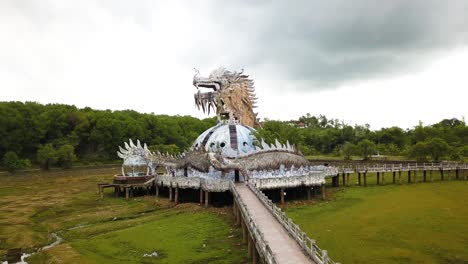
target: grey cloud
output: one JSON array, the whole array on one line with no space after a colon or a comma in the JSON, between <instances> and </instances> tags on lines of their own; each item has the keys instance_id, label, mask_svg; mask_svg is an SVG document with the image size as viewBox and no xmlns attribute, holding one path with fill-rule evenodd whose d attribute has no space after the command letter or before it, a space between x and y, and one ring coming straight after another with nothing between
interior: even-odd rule
<instances>
[{"instance_id":1,"label":"grey cloud","mask_svg":"<svg viewBox=\"0 0 468 264\"><path fill-rule=\"evenodd\" d=\"M254 2L216 3L211 11L214 18L213 23L217 23L226 31L222 37L228 36L232 40L223 51L231 54L227 60L234 65L242 65L246 68L261 68L265 64L274 65L278 72L271 72L265 75L284 74L284 78L307 81L311 84L307 89L324 89L356 80L368 79L391 76L419 69L445 51L468 44L468 1L425 1L421 0L407 1L402 0L396 1L367 0L355 1L305 1ZM212 57L221 57L220 51L211 51Z\"/></svg>"}]
</instances>

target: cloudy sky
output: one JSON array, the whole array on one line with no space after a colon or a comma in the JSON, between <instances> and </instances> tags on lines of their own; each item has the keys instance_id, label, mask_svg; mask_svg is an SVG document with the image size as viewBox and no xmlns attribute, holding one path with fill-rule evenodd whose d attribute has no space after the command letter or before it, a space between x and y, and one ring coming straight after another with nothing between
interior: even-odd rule
<instances>
[{"instance_id":1,"label":"cloudy sky","mask_svg":"<svg viewBox=\"0 0 468 264\"><path fill-rule=\"evenodd\" d=\"M407 128L415 126L420 119L424 124L435 123L444 118L462 118L468 115L468 1L389 0L321 1L192 1L128 1L0 0L0 101L35 101L43 103L63 103L112 110L129 109L158 114L205 116L194 107L193 94L197 90L191 85L195 66L204 75L221 65L233 70L244 69L255 81L259 100L257 109L261 118L286 120L296 118L307 113L339 119L352 124L370 124L373 129L395 125Z\"/></svg>"}]
</instances>

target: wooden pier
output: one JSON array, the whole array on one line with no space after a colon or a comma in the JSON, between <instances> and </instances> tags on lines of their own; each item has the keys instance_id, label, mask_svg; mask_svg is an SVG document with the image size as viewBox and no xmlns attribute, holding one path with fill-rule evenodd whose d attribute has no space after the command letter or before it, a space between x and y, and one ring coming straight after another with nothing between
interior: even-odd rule
<instances>
[{"instance_id":1,"label":"wooden pier","mask_svg":"<svg viewBox=\"0 0 468 264\"><path fill-rule=\"evenodd\" d=\"M341 186L350 186L349 177L353 174L357 174L357 185L367 186L367 180L370 173L375 174L377 185L384 185L390 181L386 176L391 177L391 184L401 184L406 181L408 183L417 183L421 180L419 179L422 175L422 182L434 181L435 177L439 176L441 181L448 180L467 180L468 176L468 163L407 163L405 164L401 163L399 164L359 164L355 165L349 164L342 164L336 165L339 173L336 176L332 177L332 186L340 186L340 175L341 177Z\"/></svg>"}]
</instances>

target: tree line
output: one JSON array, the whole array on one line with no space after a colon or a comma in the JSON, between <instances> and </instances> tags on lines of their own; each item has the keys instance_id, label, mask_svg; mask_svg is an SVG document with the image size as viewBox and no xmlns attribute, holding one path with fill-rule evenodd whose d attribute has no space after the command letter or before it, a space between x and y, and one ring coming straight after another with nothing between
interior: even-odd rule
<instances>
[{"instance_id":1,"label":"tree line","mask_svg":"<svg viewBox=\"0 0 468 264\"><path fill-rule=\"evenodd\" d=\"M215 117L201 120L190 116L174 116L139 113L131 110L117 111L92 109L88 107L80 109L72 105L58 104L49 104L45 105L33 102L0 102L0 157L3 157L3 166L5 163L13 164L17 169L31 164L37 164L46 169L52 166L70 167L76 161L84 163L99 161L106 162L118 159L116 152L121 145L130 138L137 139L147 143L150 149L163 152L176 153L189 148L198 135L216 123Z\"/></svg>"},{"instance_id":2,"label":"tree line","mask_svg":"<svg viewBox=\"0 0 468 264\"><path fill-rule=\"evenodd\" d=\"M116 155L117 147L130 138L137 139L147 143L151 150L173 153L180 152L190 147L192 143L203 131L216 124L215 118L198 119L190 116L174 116L140 113L131 110L117 111L92 109L88 107L81 109L71 105L59 104L49 104L45 105L33 102L0 102L0 154L3 166L13 171L35 164L47 169L53 166L70 167L78 161L82 163L95 162L106 162L118 159ZM275 137L284 142L289 141L297 146L306 155L333 155L349 159L356 156L363 159L368 159L377 154L384 155L398 155L417 160L433 160L438 161L443 159L460 160L466 159L468 155L468 129L464 120L452 119L445 119L436 124L425 126L421 123L411 129L402 129L396 126L373 131L368 125L350 125L321 115L317 116L306 114L297 120L285 121L266 120L257 132L258 136L263 138L268 142L274 142Z\"/></svg>"},{"instance_id":3,"label":"tree line","mask_svg":"<svg viewBox=\"0 0 468 264\"><path fill-rule=\"evenodd\" d=\"M362 125L350 125L335 119L328 119L324 115L314 116L307 114L297 120L285 121L266 121L258 132L258 136L264 138L270 142L274 142L274 138L284 141L288 140L298 146L304 155L318 155L322 154L336 156L340 156L346 160L356 156L361 159L369 159L377 156L398 156L419 161L432 161L451 160L460 161L468 159L468 128L464 120L453 119L445 119L435 124L425 126L421 122L412 129L403 129L396 126L373 131L368 124Z\"/></svg>"}]
</instances>

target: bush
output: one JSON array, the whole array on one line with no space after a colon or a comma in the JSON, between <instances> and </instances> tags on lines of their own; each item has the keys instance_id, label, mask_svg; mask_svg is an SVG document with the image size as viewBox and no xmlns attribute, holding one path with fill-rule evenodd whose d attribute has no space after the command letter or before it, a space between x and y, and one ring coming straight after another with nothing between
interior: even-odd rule
<instances>
[{"instance_id":1,"label":"bush","mask_svg":"<svg viewBox=\"0 0 468 264\"><path fill-rule=\"evenodd\" d=\"M7 169L7 171L11 173L15 173L18 170L26 168L31 166L30 160L26 159L19 159L19 158L15 152L10 151L6 153L5 154L2 161L3 162L3 166Z\"/></svg>"},{"instance_id":2,"label":"bush","mask_svg":"<svg viewBox=\"0 0 468 264\"><path fill-rule=\"evenodd\" d=\"M40 146L37 152L37 156L36 159L43 169L48 170L53 166L51 165L55 165L57 161L57 152L54 147L50 144L47 144Z\"/></svg>"},{"instance_id":3,"label":"bush","mask_svg":"<svg viewBox=\"0 0 468 264\"><path fill-rule=\"evenodd\" d=\"M375 143L367 139L363 139L365 140L360 141L357 146L358 153L362 156L364 160L368 160L370 156L374 154L376 151L376 147Z\"/></svg>"},{"instance_id":4,"label":"bush","mask_svg":"<svg viewBox=\"0 0 468 264\"><path fill-rule=\"evenodd\" d=\"M58 165L62 167L63 168L71 168L73 164L77 159L77 158L74 152L74 148L71 144L66 144L62 146L57 150L57 157Z\"/></svg>"}]
</instances>

